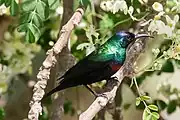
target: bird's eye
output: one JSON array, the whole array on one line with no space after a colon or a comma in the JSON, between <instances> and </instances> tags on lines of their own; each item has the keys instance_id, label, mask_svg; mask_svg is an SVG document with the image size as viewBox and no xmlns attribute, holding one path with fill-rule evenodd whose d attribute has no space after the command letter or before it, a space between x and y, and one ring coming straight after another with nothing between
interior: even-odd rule
<instances>
[{"instance_id":1,"label":"bird's eye","mask_svg":"<svg viewBox=\"0 0 180 120\"><path fill-rule=\"evenodd\" d=\"M131 36L129 35L128 34L127 39L131 39Z\"/></svg>"}]
</instances>

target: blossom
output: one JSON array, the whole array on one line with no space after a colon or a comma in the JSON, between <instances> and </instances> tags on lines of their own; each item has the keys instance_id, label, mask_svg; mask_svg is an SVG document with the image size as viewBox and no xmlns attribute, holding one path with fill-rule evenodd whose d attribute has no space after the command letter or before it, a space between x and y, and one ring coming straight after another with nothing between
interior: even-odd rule
<instances>
[{"instance_id":1,"label":"blossom","mask_svg":"<svg viewBox=\"0 0 180 120\"><path fill-rule=\"evenodd\" d=\"M158 3L160 2L155 2L152 6L152 7L155 11L159 12L163 11L163 7L162 4Z\"/></svg>"},{"instance_id":2,"label":"blossom","mask_svg":"<svg viewBox=\"0 0 180 120\"><path fill-rule=\"evenodd\" d=\"M125 1L123 0L118 0L114 2L113 9L112 10L113 14L114 14L119 11L119 10L124 12L125 16L127 14L128 8L128 7Z\"/></svg>"},{"instance_id":3,"label":"blossom","mask_svg":"<svg viewBox=\"0 0 180 120\"><path fill-rule=\"evenodd\" d=\"M134 11L134 8L131 6L130 5L128 12L128 13L132 19L133 20L137 20L137 18L136 18L132 15Z\"/></svg>"},{"instance_id":4,"label":"blossom","mask_svg":"<svg viewBox=\"0 0 180 120\"><path fill-rule=\"evenodd\" d=\"M148 31L157 32L157 34L165 34L169 37L172 36L172 31L173 31L169 26L165 25L165 23L163 21L159 20L155 20L151 21L151 22L148 28Z\"/></svg>"},{"instance_id":5,"label":"blossom","mask_svg":"<svg viewBox=\"0 0 180 120\"><path fill-rule=\"evenodd\" d=\"M114 0L116 1L112 0L110 1L102 1L100 4L101 9L103 9L105 11L112 12L114 14L118 12L119 11L123 11L126 16L128 9L128 5L127 7L126 1L122 0Z\"/></svg>"},{"instance_id":6,"label":"blossom","mask_svg":"<svg viewBox=\"0 0 180 120\"><path fill-rule=\"evenodd\" d=\"M157 14L159 15L156 15L155 14L154 19L158 20L159 19L163 16L165 12L163 11L162 11Z\"/></svg>"},{"instance_id":7,"label":"blossom","mask_svg":"<svg viewBox=\"0 0 180 120\"><path fill-rule=\"evenodd\" d=\"M56 9L56 14L61 15L63 14L63 8L64 7L60 6Z\"/></svg>"},{"instance_id":8,"label":"blossom","mask_svg":"<svg viewBox=\"0 0 180 120\"><path fill-rule=\"evenodd\" d=\"M170 28L174 30L175 28L176 23L179 21L179 16L177 15L175 15L173 20L167 15L165 16L167 23L167 24Z\"/></svg>"},{"instance_id":9,"label":"blossom","mask_svg":"<svg viewBox=\"0 0 180 120\"><path fill-rule=\"evenodd\" d=\"M113 1L102 1L100 4L101 9L105 10L103 11L108 11L108 12L112 10L113 8Z\"/></svg>"},{"instance_id":10,"label":"blossom","mask_svg":"<svg viewBox=\"0 0 180 120\"><path fill-rule=\"evenodd\" d=\"M7 12L6 9L7 9L5 5L3 3L0 7L0 16L6 13Z\"/></svg>"}]
</instances>

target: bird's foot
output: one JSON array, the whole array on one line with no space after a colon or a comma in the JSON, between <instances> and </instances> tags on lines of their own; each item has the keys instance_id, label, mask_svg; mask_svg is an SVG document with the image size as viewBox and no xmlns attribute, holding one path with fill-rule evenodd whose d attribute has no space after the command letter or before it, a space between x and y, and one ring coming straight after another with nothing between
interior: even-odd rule
<instances>
[{"instance_id":1,"label":"bird's foot","mask_svg":"<svg viewBox=\"0 0 180 120\"><path fill-rule=\"evenodd\" d=\"M107 99L108 99L107 95L104 93L99 93L101 94L96 93L94 94L96 98L99 97L103 97Z\"/></svg>"},{"instance_id":2,"label":"bird's foot","mask_svg":"<svg viewBox=\"0 0 180 120\"><path fill-rule=\"evenodd\" d=\"M115 77L111 77L110 79L107 80L114 80L118 81L118 79L115 75Z\"/></svg>"}]
</instances>

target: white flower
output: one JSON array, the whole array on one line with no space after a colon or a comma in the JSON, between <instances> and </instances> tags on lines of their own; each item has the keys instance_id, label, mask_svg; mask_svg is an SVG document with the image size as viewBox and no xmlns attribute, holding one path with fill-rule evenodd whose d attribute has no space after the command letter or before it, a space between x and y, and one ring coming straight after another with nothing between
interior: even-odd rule
<instances>
[{"instance_id":1,"label":"white flower","mask_svg":"<svg viewBox=\"0 0 180 120\"><path fill-rule=\"evenodd\" d=\"M131 6L130 5L128 12L130 16L132 19L133 20L137 20L137 18L136 18L132 15L134 11L134 8Z\"/></svg>"},{"instance_id":2,"label":"white flower","mask_svg":"<svg viewBox=\"0 0 180 120\"><path fill-rule=\"evenodd\" d=\"M78 26L79 28L83 28L87 26L86 22L80 22Z\"/></svg>"},{"instance_id":3,"label":"white flower","mask_svg":"<svg viewBox=\"0 0 180 120\"><path fill-rule=\"evenodd\" d=\"M6 13L6 9L7 9L5 5L3 3L0 7L0 16Z\"/></svg>"},{"instance_id":4,"label":"white flower","mask_svg":"<svg viewBox=\"0 0 180 120\"><path fill-rule=\"evenodd\" d=\"M148 31L150 31L154 32L159 30L160 28L164 28L165 27L165 23L160 20L155 20L151 21L151 22L148 28Z\"/></svg>"},{"instance_id":5,"label":"white flower","mask_svg":"<svg viewBox=\"0 0 180 120\"><path fill-rule=\"evenodd\" d=\"M106 2L104 1L103 0L100 4L100 8L105 11L106 11Z\"/></svg>"},{"instance_id":6,"label":"white flower","mask_svg":"<svg viewBox=\"0 0 180 120\"><path fill-rule=\"evenodd\" d=\"M128 7L125 1L123 0L118 1L118 0L114 2L112 13L113 11L113 15L114 14L119 11L119 10L124 12L125 16L127 14L128 8Z\"/></svg>"},{"instance_id":7,"label":"white flower","mask_svg":"<svg viewBox=\"0 0 180 120\"><path fill-rule=\"evenodd\" d=\"M107 11L111 11L113 8L113 1L107 1L106 3L106 7Z\"/></svg>"},{"instance_id":8,"label":"white flower","mask_svg":"<svg viewBox=\"0 0 180 120\"><path fill-rule=\"evenodd\" d=\"M127 15L128 7L125 1L123 0L115 0L117 1L112 0L110 1L102 1L100 4L101 9L103 9L105 11L109 11L113 13L114 14L119 11L123 11L125 15L126 13Z\"/></svg>"},{"instance_id":9,"label":"white flower","mask_svg":"<svg viewBox=\"0 0 180 120\"><path fill-rule=\"evenodd\" d=\"M53 41L49 41L49 45L52 46L54 45L54 42Z\"/></svg>"},{"instance_id":10,"label":"white flower","mask_svg":"<svg viewBox=\"0 0 180 120\"><path fill-rule=\"evenodd\" d=\"M160 52L159 48L154 48L153 50L152 48L152 52L156 57Z\"/></svg>"},{"instance_id":11,"label":"white flower","mask_svg":"<svg viewBox=\"0 0 180 120\"><path fill-rule=\"evenodd\" d=\"M103 9L105 11L111 11L113 8L113 1L102 1L100 4L101 9Z\"/></svg>"},{"instance_id":12,"label":"white flower","mask_svg":"<svg viewBox=\"0 0 180 120\"><path fill-rule=\"evenodd\" d=\"M62 15L63 13L63 8L64 7L60 6L56 9L56 13L59 15Z\"/></svg>"},{"instance_id":13,"label":"white flower","mask_svg":"<svg viewBox=\"0 0 180 120\"><path fill-rule=\"evenodd\" d=\"M162 4L158 3L160 2L155 2L152 6L155 11L159 12L163 11L163 7Z\"/></svg>"},{"instance_id":14,"label":"white flower","mask_svg":"<svg viewBox=\"0 0 180 120\"><path fill-rule=\"evenodd\" d=\"M172 31L173 31L169 26L165 25L165 23L160 20L155 20L151 21L151 22L148 28L148 31L157 32L157 34L165 34L169 37L172 36Z\"/></svg>"},{"instance_id":15,"label":"white flower","mask_svg":"<svg viewBox=\"0 0 180 120\"><path fill-rule=\"evenodd\" d=\"M169 37L171 37L173 32L171 28L169 26L165 26L163 29L163 27L158 30L158 34L165 34Z\"/></svg>"},{"instance_id":16,"label":"white flower","mask_svg":"<svg viewBox=\"0 0 180 120\"><path fill-rule=\"evenodd\" d=\"M165 16L167 23L167 25L171 28L172 28L173 31L175 28L176 23L179 21L179 16L177 15L175 15L173 20L167 15Z\"/></svg>"},{"instance_id":17,"label":"white flower","mask_svg":"<svg viewBox=\"0 0 180 120\"><path fill-rule=\"evenodd\" d=\"M161 16L163 16L165 12L163 11L159 12L157 16L156 14L154 17L155 20L157 20L161 18Z\"/></svg>"}]
</instances>

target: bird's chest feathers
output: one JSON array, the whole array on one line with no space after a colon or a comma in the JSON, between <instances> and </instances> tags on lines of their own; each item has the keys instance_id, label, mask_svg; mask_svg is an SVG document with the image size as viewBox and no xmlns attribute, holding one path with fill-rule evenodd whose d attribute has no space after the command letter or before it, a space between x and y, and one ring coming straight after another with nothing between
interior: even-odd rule
<instances>
[{"instance_id":1,"label":"bird's chest feathers","mask_svg":"<svg viewBox=\"0 0 180 120\"><path fill-rule=\"evenodd\" d=\"M113 61L110 65L110 66L112 70L113 71L117 71L121 68L122 64L114 62Z\"/></svg>"},{"instance_id":2,"label":"bird's chest feathers","mask_svg":"<svg viewBox=\"0 0 180 120\"><path fill-rule=\"evenodd\" d=\"M109 54L113 54L113 58L112 56L113 61L119 64L123 64L126 56L126 50L123 48L115 48L117 49L112 48L110 49L109 50Z\"/></svg>"},{"instance_id":3,"label":"bird's chest feathers","mask_svg":"<svg viewBox=\"0 0 180 120\"><path fill-rule=\"evenodd\" d=\"M114 46L104 46L104 47L100 49L96 52L93 53L89 58L90 60L97 61L111 61L115 62L119 64L123 64L126 56L126 52L125 48Z\"/></svg>"}]
</instances>

